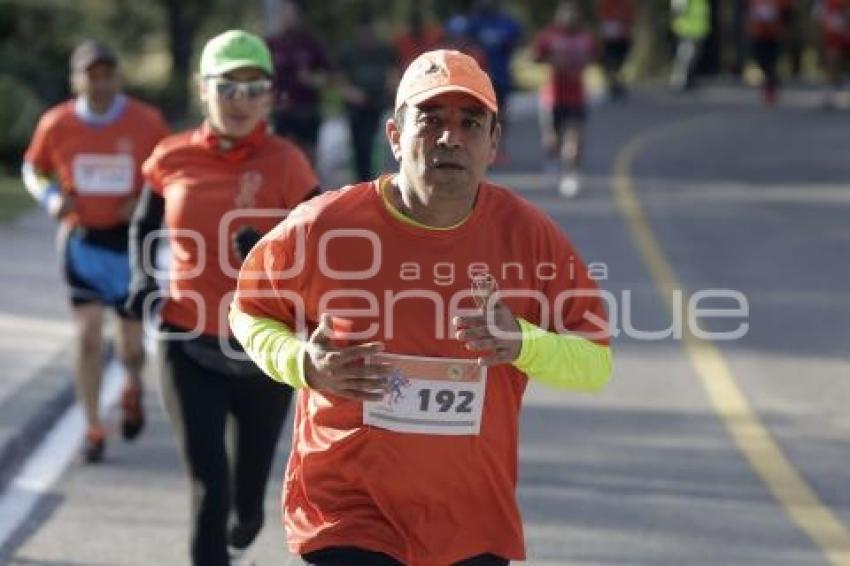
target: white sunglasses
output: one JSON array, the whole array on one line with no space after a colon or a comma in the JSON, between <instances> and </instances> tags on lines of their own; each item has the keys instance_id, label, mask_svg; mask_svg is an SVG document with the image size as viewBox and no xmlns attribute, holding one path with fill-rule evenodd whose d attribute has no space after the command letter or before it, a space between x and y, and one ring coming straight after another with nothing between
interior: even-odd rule
<instances>
[{"instance_id":1,"label":"white sunglasses","mask_svg":"<svg viewBox=\"0 0 850 566\"><path fill-rule=\"evenodd\" d=\"M205 78L215 86L217 96L224 99L231 100L241 96L250 99L256 99L272 91L272 81L268 79L259 79L251 81L237 81L215 76L210 76Z\"/></svg>"}]
</instances>

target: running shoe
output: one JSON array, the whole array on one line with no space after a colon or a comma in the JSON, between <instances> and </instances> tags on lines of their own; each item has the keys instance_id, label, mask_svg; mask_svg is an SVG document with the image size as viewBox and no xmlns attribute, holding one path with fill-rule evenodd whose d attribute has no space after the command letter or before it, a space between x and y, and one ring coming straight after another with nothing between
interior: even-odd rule
<instances>
[{"instance_id":1,"label":"running shoe","mask_svg":"<svg viewBox=\"0 0 850 566\"><path fill-rule=\"evenodd\" d=\"M140 434L145 424L145 418L144 409L142 401L142 391L140 387L128 384L123 390L121 403L122 411L122 435L125 440L133 440Z\"/></svg>"},{"instance_id":2,"label":"running shoe","mask_svg":"<svg viewBox=\"0 0 850 566\"><path fill-rule=\"evenodd\" d=\"M87 463L97 463L103 460L105 448L105 435L103 430L99 427L91 427L87 430L84 445L83 455Z\"/></svg>"},{"instance_id":3,"label":"running shoe","mask_svg":"<svg viewBox=\"0 0 850 566\"><path fill-rule=\"evenodd\" d=\"M228 547L228 551L230 566L256 566L257 562L253 555L253 544L245 548L238 548L229 544Z\"/></svg>"},{"instance_id":4,"label":"running shoe","mask_svg":"<svg viewBox=\"0 0 850 566\"><path fill-rule=\"evenodd\" d=\"M578 174L574 173L570 173L563 175L559 183L559 193L566 198L573 198L580 192L580 180Z\"/></svg>"}]
</instances>

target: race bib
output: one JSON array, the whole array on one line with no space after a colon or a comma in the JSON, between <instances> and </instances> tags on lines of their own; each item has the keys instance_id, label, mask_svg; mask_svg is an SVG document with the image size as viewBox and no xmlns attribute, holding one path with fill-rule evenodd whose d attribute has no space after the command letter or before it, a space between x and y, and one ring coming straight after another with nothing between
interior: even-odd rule
<instances>
[{"instance_id":1,"label":"race bib","mask_svg":"<svg viewBox=\"0 0 850 566\"><path fill-rule=\"evenodd\" d=\"M390 379L391 390L382 401L364 401L363 406L363 424L403 433L451 435L479 435L486 392L486 368L478 366L475 360L421 357L389 354L380 354L373 357L374 361L392 364L393 370Z\"/></svg>"},{"instance_id":2,"label":"race bib","mask_svg":"<svg viewBox=\"0 0 850 566\"><path fill-rule=\"evenodd\" d=\"M132 191L134 176L134 161L131 155L115 154L78 154L73 161L73 169L74 187L79 194L94 195L128 195Z\"/></svg>"}]
</instances>

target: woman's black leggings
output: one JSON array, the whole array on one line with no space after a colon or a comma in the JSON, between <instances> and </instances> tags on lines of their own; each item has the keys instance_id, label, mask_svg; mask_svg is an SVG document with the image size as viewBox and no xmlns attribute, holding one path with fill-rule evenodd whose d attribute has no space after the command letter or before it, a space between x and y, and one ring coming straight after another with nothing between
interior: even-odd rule
<instances>
[{"instance_id":1,"label":"woman's black leggings","mask_svg":"<svg viewBox=\"0 0 850 566\"><path fill-rule=\"evenodd\" d=\"M227 544L240 548L248 546L262 528L265 489L276 448L292 394L292 388L274 382L259 371L245 372L222 364L218 371L212 370L196 351L179 341L162 340L158 352L162 397L190 476L192 517L191 546L192 563L196 566L229 566Z\"/></svg>"}]
</instances>

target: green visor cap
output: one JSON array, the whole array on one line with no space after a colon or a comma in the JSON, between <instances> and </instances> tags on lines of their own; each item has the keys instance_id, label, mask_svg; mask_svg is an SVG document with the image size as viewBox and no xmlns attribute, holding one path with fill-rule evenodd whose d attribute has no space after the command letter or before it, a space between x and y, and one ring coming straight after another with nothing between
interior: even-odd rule
<instances>
[{"instance_id":1,"label":"green visor cap","mask_svg":"<svg viewBox=\"0 0 850 566\"><path fill-rule=\"evenodd\" d=\"M200 72L202 76L219 76L238 68L253 67L258 68L271 77L273 73L272 57L266 44L260 37L242 30L230 30L210 39L203 48L200 64Z\"/></svg>"}]
</instances>

